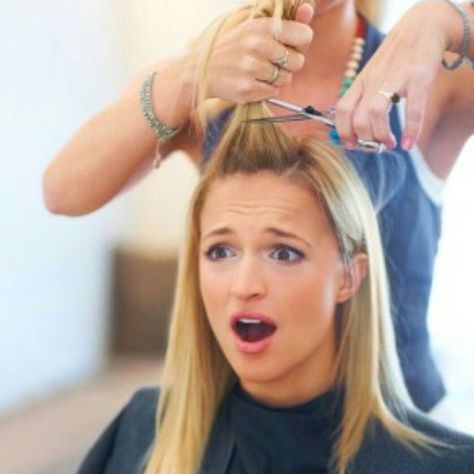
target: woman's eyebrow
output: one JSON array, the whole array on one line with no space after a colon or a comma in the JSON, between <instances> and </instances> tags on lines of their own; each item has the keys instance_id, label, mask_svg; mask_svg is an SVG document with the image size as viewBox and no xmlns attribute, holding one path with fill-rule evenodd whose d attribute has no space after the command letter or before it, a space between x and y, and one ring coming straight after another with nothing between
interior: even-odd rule
<instances>
[{"instance_id":1,"label":"woman's eyebrow","mask_svg":"<svg viewBox=\"0 0 474 474\"><path fill-rule=\"evenodd\" d=\"M306 246L311 247L311 245L308 241L301 237L297 235L287 231L274 227L269 227L265 229L265 232L268 233L272 234L278 237L283 237L288 238L295 239L301 242L306 245Z\"/></svg>"},{"instance_id":2,"label":"woman's eyebrow","mask_svg":"<svg viewBox=\"0 0 474 474\"><path fill-rule=\"evenodd\" d=\"M222 227L213 230L203 235L202 238L205 239L216 236L220 236L227 235L234 233L235 232L228 227Z\"/></svg>"},{"instance_id":3,"label":"woman's eyebrow","mask_svg":"<svg viewBox=\"0 0 474 474\"><path fill-rule=\"evenodd\" d=\"M264 229L264 232L279 237L289 238L297 240L301 242L306 246L311 247L311 245L308 241L301 237L288 231L275 227L268 227ZM236 233L231 228L227 227L220 227L209 232L203 235L203 239L218 236L223 236Z\"/></svg>"}]
</instances>

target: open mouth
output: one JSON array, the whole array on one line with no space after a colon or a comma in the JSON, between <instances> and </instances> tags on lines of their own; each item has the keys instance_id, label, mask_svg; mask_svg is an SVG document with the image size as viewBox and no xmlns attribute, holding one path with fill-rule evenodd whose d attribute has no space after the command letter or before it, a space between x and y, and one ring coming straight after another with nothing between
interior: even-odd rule
<instances>
[{"instance_id":1,"label":"open mouth","mask_svg":"<svg viewBox=\"0 0 474 474\"><path fill-rule=\"evenodd\" d=\"M259 318L246 317L234 320L233 329L240 339L246 342L258 342L268 337L274 333L276 329L276 326Z\"/></svg>"}]
</instances>

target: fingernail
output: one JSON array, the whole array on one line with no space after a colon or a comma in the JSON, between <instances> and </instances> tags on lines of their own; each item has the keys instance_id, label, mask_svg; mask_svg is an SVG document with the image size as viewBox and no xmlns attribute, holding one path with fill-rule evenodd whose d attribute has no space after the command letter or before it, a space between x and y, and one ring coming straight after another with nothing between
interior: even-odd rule
<instances>
[{"instance_id":1,"label":"fingernail","mask_svg":"<svg viewBox=\"0 0 474 474\"><path fill-rule=\"evenodd\" d=\"M396 140L395 140L392 138L387 144L386 142L387 148L392 149L396 148L397 144Z\"/></svg>"},{"instance_id":2,"label":"fingernail","mask_svg":"<svg viewBox=\"0 0 474 474\"><path fill-rule=\"evenodd\" d=\"M405 137L402 142L402 148L408 151L409 150L413 147L413 139Z\"/></svg>"}]
</instances>

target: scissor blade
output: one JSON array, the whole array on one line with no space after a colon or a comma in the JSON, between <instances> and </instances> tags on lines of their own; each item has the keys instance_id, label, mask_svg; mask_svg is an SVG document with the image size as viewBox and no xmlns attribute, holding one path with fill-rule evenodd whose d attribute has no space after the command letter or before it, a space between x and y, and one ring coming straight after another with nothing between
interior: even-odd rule
<instances>
[{"instance_id":1,"label":"scissor blade","mask_svg":"<svg viewBox=\"0 0 474 474\"><path fill-rule=\"evenodd\" d=\"M309 119L323 122L328 126L335 129L335 123L323 113L310 106L304 108L288 102L282 101L278 99L267 99L267 102L290 111L296 112L296 115L278 116L249 120L248 122L261 123L273 123L293 121L304 120ZM382 144L378 142L369 140L357 139L358 149L374 153L381 153L385 151L386 147Z\"/></svg>"},{"instance_id":2,"label":"scissor blade","mask_svg":"<svg viewBox=\"0 0 474 474\"><path fill-rule=\"evenodd\" d=\"M304 108L278 99L267 99L267 103L268 102L274 105L297 113L309 119L325 123L328 127L334 128L334 122L330 119L326 117L320 112L313 108L314 112L308 112L308 107Z\"/></svg>"},{"instance_id":3,"label":"scissor blade","mask_svg":"<svg viewBox=\"0 0 474 474\"><path fill-rule=\"evenodd\" d=\"M300 114L295 114L293 115L275 116L252 119L246 120L246 122L251 123L256 123L260 124L269 123L281 123L295 121L301 121L308 120L308 117L304 116Z\"/></svg>"},{"instance_id":4,"label":"scissor blade","mask_svg":"<svg viewBox=\"0 0 474 474\"><path fill-rule=\"evenodd\" d=\"M305 113L304 108L288 102L283 101L278 99L274 99L270 98L271 99L267 99L267 102L279 107L298 113Z\"/></svg>"}]
</instances>

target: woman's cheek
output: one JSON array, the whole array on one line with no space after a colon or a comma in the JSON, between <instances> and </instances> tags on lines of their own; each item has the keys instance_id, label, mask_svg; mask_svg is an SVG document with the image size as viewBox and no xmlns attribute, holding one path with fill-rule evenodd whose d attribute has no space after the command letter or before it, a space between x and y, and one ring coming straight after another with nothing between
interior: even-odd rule
<instances>
[{"instance_id":1,"label":"woman's cheek","mask_svg":"<svg viewBox=\"0 0 474 474\"><path fill-rule=\"evenodd\" d=\"M213 265L209 262L205 261L201 264L200 273L200 287L203 300L209 318L212 318L215 313L219 311L219 306L223 303L225 295L225 277L221 269L216 269L216 264Z\"/></svg>"}]
</instances>

